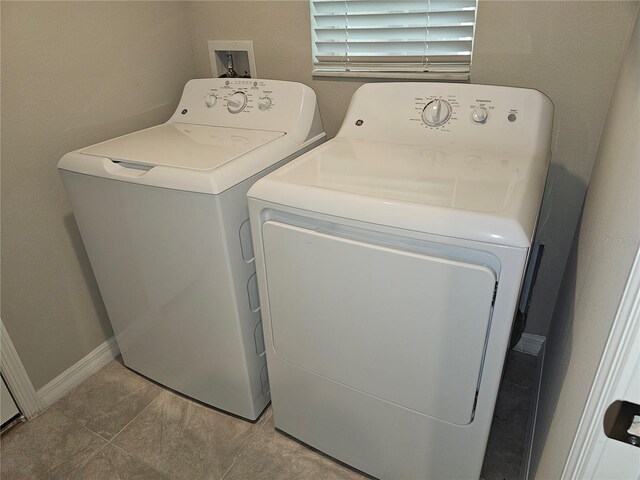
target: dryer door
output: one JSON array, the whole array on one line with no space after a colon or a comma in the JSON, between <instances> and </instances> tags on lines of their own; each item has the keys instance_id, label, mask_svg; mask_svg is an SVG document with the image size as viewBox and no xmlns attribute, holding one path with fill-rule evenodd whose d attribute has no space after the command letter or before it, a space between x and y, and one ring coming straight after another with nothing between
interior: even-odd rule
<instances>
[{"instance_id":1,"label":"dryer door","mask_svg":"<svg viewBox=\"0 0 640 480\"><path fill-rule=\"evenodd\" d=\"M273 345L276 355L293 364L339 383L400 406L459 425L469 424L473 418L476 391L479 384L496 280L494 272L488 267L381 246L272 221L263 224L263 241Z\"/></svg>"}]
</instances>

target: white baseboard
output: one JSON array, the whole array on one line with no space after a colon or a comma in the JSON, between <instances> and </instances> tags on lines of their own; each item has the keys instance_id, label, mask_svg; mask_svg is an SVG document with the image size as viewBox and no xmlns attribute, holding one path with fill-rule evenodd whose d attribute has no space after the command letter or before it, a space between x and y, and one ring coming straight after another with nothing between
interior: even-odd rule
<instances>
[{"instance_id":1,"label":"white baseboard","mask_svg":"<svg viewBox=\"0 0 640 480\"><path fill-rule=\"evenodd\" d=\"M82 359L49 382L37 391L38 401L41 410L45 409L96 372L116 357L120 353L114 335Z\"/></svg>"},{"instance_id":2,"label":"white baseboard","mask_svg":"<svg viewBox=\"0 0 640 480\"><path fill-rule=\"evenodd\" d=\"M518 343L513 349L513 350L521 352L529 355L538 356L543 345L546 339L546 337L534 334L524 333Z\"/></svg>"}]
</instances>

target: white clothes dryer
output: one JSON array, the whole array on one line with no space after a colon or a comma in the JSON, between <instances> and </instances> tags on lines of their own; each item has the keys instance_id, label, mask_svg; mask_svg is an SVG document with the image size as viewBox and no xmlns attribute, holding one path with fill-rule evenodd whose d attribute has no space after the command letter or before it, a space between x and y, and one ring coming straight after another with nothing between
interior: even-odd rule
<instances>
[{"instance_id":1,"label":"white clothes dryer","mask_svg":"<svg viewBox=\"0 0 640 480\"><path fill-rule=\"evenodd\" d=\"M259 180L248 192L276 428L368 474L385 479L463 479L479 477L520 290L541 203L549 161L553 107L549 99L538 91L494 86L424 83L378 83L361 86L354 96L341 129L333 139Z\"/></svg>"},{"instance_id":2,"label":"white clothes dryer","mask_svg":"<svg viewBox=\"0 0 640 480\"><path fill-rule=\"evenodd\" d=\"M246 194L248 189L257 179L324 141L325 137L314 91L299 83L249 79L204 79L188 81L176 111L167 123L68 153L57 164L126 366L162 384L212 406L254 421L270 400Z\"/></svg>"}]
</instances>

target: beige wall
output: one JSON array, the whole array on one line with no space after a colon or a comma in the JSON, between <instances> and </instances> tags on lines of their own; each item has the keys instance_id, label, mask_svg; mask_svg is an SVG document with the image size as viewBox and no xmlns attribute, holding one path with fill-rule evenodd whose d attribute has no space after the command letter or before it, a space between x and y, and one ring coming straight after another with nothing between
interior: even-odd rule
<instances>
[{"instance_id":1,"label":"beige wall","mask_svg":"<svg viewBox=\"0 0 640 480\"><path fill-rule=\"evenodd\" d=\"M187 5L181 2L3 2L1 6L1 33L2 237L2 319L36 389L41 387L103 342L112 332L56 168L57 161L65 152L166 120L175 108L185 81L194 76L194 63L188 29Z\"/></svg>"},{"instance_id":2,"label":"beige wall","mask_svg":"<svg viewBox=\"0 0 640 480\"><path fill-rule=\"evenodd\" d=\"M547 344L533 456L534 465L539 463L535 478L544 479L560 477L584 407L633 262L640 244L640 216L637 209L640 204L640 22L637 22L628 50L624 58L604 128L585 203L581 224L574 240L558 300Z\"/></svg>"},{"instance_id":3,"label":"beige wall","mask_svg":"<svg viewBox=\"0 0 640 480\"><path fill-rule=\"evenodd\" d=\"M543 211L540 239L547 245L527 330L539 334L546 333L584 193L620 60L636 6L633 2L559 1L496 1L480 0L472 75L472 82L535 88L547 94L555 104L553 158L549 186ZM190 3L192 37L198 77L211 76L207 47L207 40L253 40L258 73L261 77L299 81L312 86L317 93L325 128L330 137L335 135L342 121L352 94L362 82L311 78L312 68L308 1L223 1Z\"/></svg>"}]
</instances>

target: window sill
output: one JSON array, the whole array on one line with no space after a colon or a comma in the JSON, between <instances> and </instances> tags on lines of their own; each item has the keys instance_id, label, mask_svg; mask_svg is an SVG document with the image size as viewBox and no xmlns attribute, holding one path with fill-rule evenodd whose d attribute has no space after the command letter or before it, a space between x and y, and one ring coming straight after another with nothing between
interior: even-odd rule
<instances>
[{"instance_id":1,"label":"window sill","mask_svg":"<svg viewBox=\"0 0 640 480\"><path fill-rule=\"evenodd\" d=\"M437 81L435 80L464 82L470 80L470 73L468 72L403 72L377 72L355 71L341 71L319 70L313 70L312 75L316 77L356 78L396 79L403 79L426 80Z\"/></svg>"}]
</instances>

